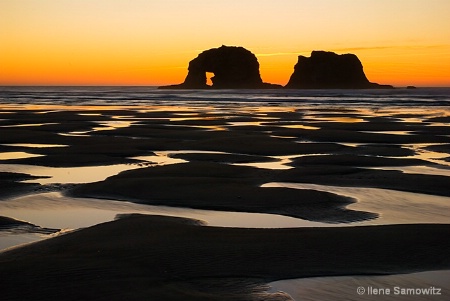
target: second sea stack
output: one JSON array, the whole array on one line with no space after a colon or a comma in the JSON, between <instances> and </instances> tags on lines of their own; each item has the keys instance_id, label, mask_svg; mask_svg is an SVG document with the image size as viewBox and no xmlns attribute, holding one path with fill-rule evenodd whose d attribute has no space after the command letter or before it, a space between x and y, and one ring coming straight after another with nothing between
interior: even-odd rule
<instances>
[{"instance_id":1,"label":"second sea stack","mask_svg":"<svg viewBox=\"0 0 450 301\"><path fill-rule=\"evenodd\" d=\"M363 66L357 56L353 54L345 54L339 55L333 52L319 51L313 51L310 57L300 56L288 83L284 88L299 89L362 89L385 88L393 88L389 85L382 85L370 82L367 78L363 70Z\"/></svg>"}]
</instances>

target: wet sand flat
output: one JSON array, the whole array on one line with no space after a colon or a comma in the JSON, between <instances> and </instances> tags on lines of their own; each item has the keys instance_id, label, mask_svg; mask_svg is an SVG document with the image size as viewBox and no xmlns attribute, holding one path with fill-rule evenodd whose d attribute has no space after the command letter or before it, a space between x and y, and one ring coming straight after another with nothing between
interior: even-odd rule
<instances>
[{"instance_id":1,"label":"wet sand flat","mask_svg":"<svg viewBox=\"0 0 450 301\"><path fill-rule=\"evenodd\" d=\"M82 197L107 197L112 199L136 201L141 203L221 210L279 213L316 221L345 222L376 218L378 212L358 212L346 209L346 205L355 201L341 196L320 192L283 189L260 189L261 185L270 182L293 182L393 189L449 196L450 177L441 175L407 174L397 171L370 168L377 167L428 166L450 170L444 158L438 161L420 157L420 152L429 150L430 144L446 146L450 137L437 133L434 127L422 122L402 121L397 115L363 110L340 111L340 113L322 112L318 110L268 107L264 109L248 108L221 108L220 112L205 108L155 106L151 107L110 108L104 107L50 110L46 107L10 112L0 123L2 128L1 145L4 152L25 152L35 156L24 158L11 158L0 161L8 165L32 165L54 167L78 167L119 164L130 164L130 169L143 168L122 173L100 182L77 185L69 194ZM187 159L186 163L160 167L158 163L140 159L160 151L179 151L172 157ZM285 164L286 170L255 168L259 163L280 161L279 156L292 156L291 162ZM28 184L21 181L9 181L11 188L5 186L4 194L15 186L26 188ZM373 124L372 130L382 123L383 133L367 132L369 124ZM412 129L404 135L396 134L400 127ZM43 142L61 147L32 147ZM445 156L446 148L437 148ZM254 166L236 166L246 162ZM423 113L422 119L432 118ZM416 146L426 142L421 149ZM182 150L191 152L183 155Z\"/></svg>"},{"instance_id":2,"label":"wet sand flat","mask_svg":"<svg viewBox=\"0 0 450 301\"><path fill-rule=\"evenodd\" d=\"M446 108L427 111L400 112L394 109L285 106L269 105L263 107L223 104L215 106L66 106L38 105L31 107L4 106L0 123L0 199L5 200L17 195L54 191L73 197L100 198L144 204L216 210L279 214L306 220L331 224L364 222L377 219L383 212L382 202L366 212L351 204L361 201L333 191L289 188L288 183L305 183L351 187L370 187L450 197L449 128L445 123L450 113ZM137 300L151 296L161 300L268 300L291 300L285 293L268 293L267 283L274 280L317 276L386 274L445 269L449 269L448 224L424 224L335 228L249 229L209 227L185 219L136 215L92 227L5 252L0 254L1 291L10 299L58 300L62 294L68 299ZM93 173L111 166L111 174L99 178L88 176L74 178L52 177L52 170L68 171L82 168ZM423 167L429 174L407 173L399 169ZM263 185L276 182L287 183L284 187L268 187ZM41 172L26 171L27 166L43 167Z\"/></svg>"}]
</instances>

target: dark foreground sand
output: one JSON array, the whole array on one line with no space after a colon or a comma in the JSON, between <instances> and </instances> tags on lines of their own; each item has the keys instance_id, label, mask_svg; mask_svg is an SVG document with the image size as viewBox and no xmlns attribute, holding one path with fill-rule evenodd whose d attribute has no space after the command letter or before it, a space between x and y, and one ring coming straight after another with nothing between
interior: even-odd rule
<instances>
[{"instance_id":1,"label":"dark foreground sand","mask_svg":"<svg viewBox=\"0 0 450 301\"><path fill-rule=\"evenodd\" d=\"M273 280L328 275L386 274L450 268L450 240L450 225L399 225L368 227L330 228L261 229L220 228L204 226L193 220L156 216L132 215L113 222L106 223L20 248L0 253L0 289L3 300L289 300L287 296L265 294L263 284Z\"/></svg>"}]
</instances>

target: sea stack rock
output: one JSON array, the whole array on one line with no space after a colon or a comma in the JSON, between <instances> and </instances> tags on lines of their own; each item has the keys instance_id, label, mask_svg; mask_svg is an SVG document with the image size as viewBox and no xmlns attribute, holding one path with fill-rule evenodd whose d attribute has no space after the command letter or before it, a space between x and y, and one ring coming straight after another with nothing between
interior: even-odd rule
<instances>
[{"instance_id":1,"label":"sea stack rock","mask_svg":"<svg viewBox=\"0 0 450 301\"><path fill-rule=\"evenodd\" d=\"M282 86L265 83L261 79L259 71L259 63L256 57L253 53L242 47L228 46L223 46L207 50L201 53L194 59L189 62L188 73L185 80L182 84L159 87L170 89L176 88L181 89L204 89L208 88L223 89L250 89L273 88L278 88ZM207 85L207 79L206 72L214 73L214 76L211 78L212 86Z\"/></svg>"},{"instance_id":2,"label":"sea stack rock","mask_svg":"<svg viewBox=\"0 0 450 301\"><path fill-rule=\"evenodd\" d=\"M300 56L288 83L284 88L299 89L362 89L385 88L393 88L389 85L380 85L369 81L364 73L362 64L356 55L352 54L347 54L339 55L333 52L319 51L313 51L310 57Z\"/></svg>"}]
</instances>

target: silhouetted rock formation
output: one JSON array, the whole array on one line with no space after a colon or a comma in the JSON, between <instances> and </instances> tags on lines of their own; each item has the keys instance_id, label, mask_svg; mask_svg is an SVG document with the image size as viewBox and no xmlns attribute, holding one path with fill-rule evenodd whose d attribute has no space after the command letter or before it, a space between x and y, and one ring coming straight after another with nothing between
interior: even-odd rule
<instances>
[{"instance_id":1,"label":"silhouetted rock formation","mask_svg":"<svg viewBox=\"0 0 450 301\"><path fill-rule=\"evenodd\" d=\"M389 85L381 85L369 82L364 73L362 64L356 55L352 54L347 54L339 55L333 52L319 51L313 51L310 57L299 56L298 61L294 68L294 72L291 76L286 88L303 89L355 89L378 88L393 88Z\"/></svg>"},{"instance_id":2,"label":"silhouetted rock formation","mask_svg":"<svg viewBox=\"0 0 450 301\"><path fill-rule=\"evenodd\" d=\"M188 74L183 84L176 85L164 86L159 88L198 89L212 88L221 89L242 89L279 88L282 86L264 83L260 77L258 60L254 54L242 47L224 46L207 50L201 53L189 63ZM207 81L206 72L213 72L215 76L211 78L212 86L207 85Z\"/></svg>"}]
</instances>

